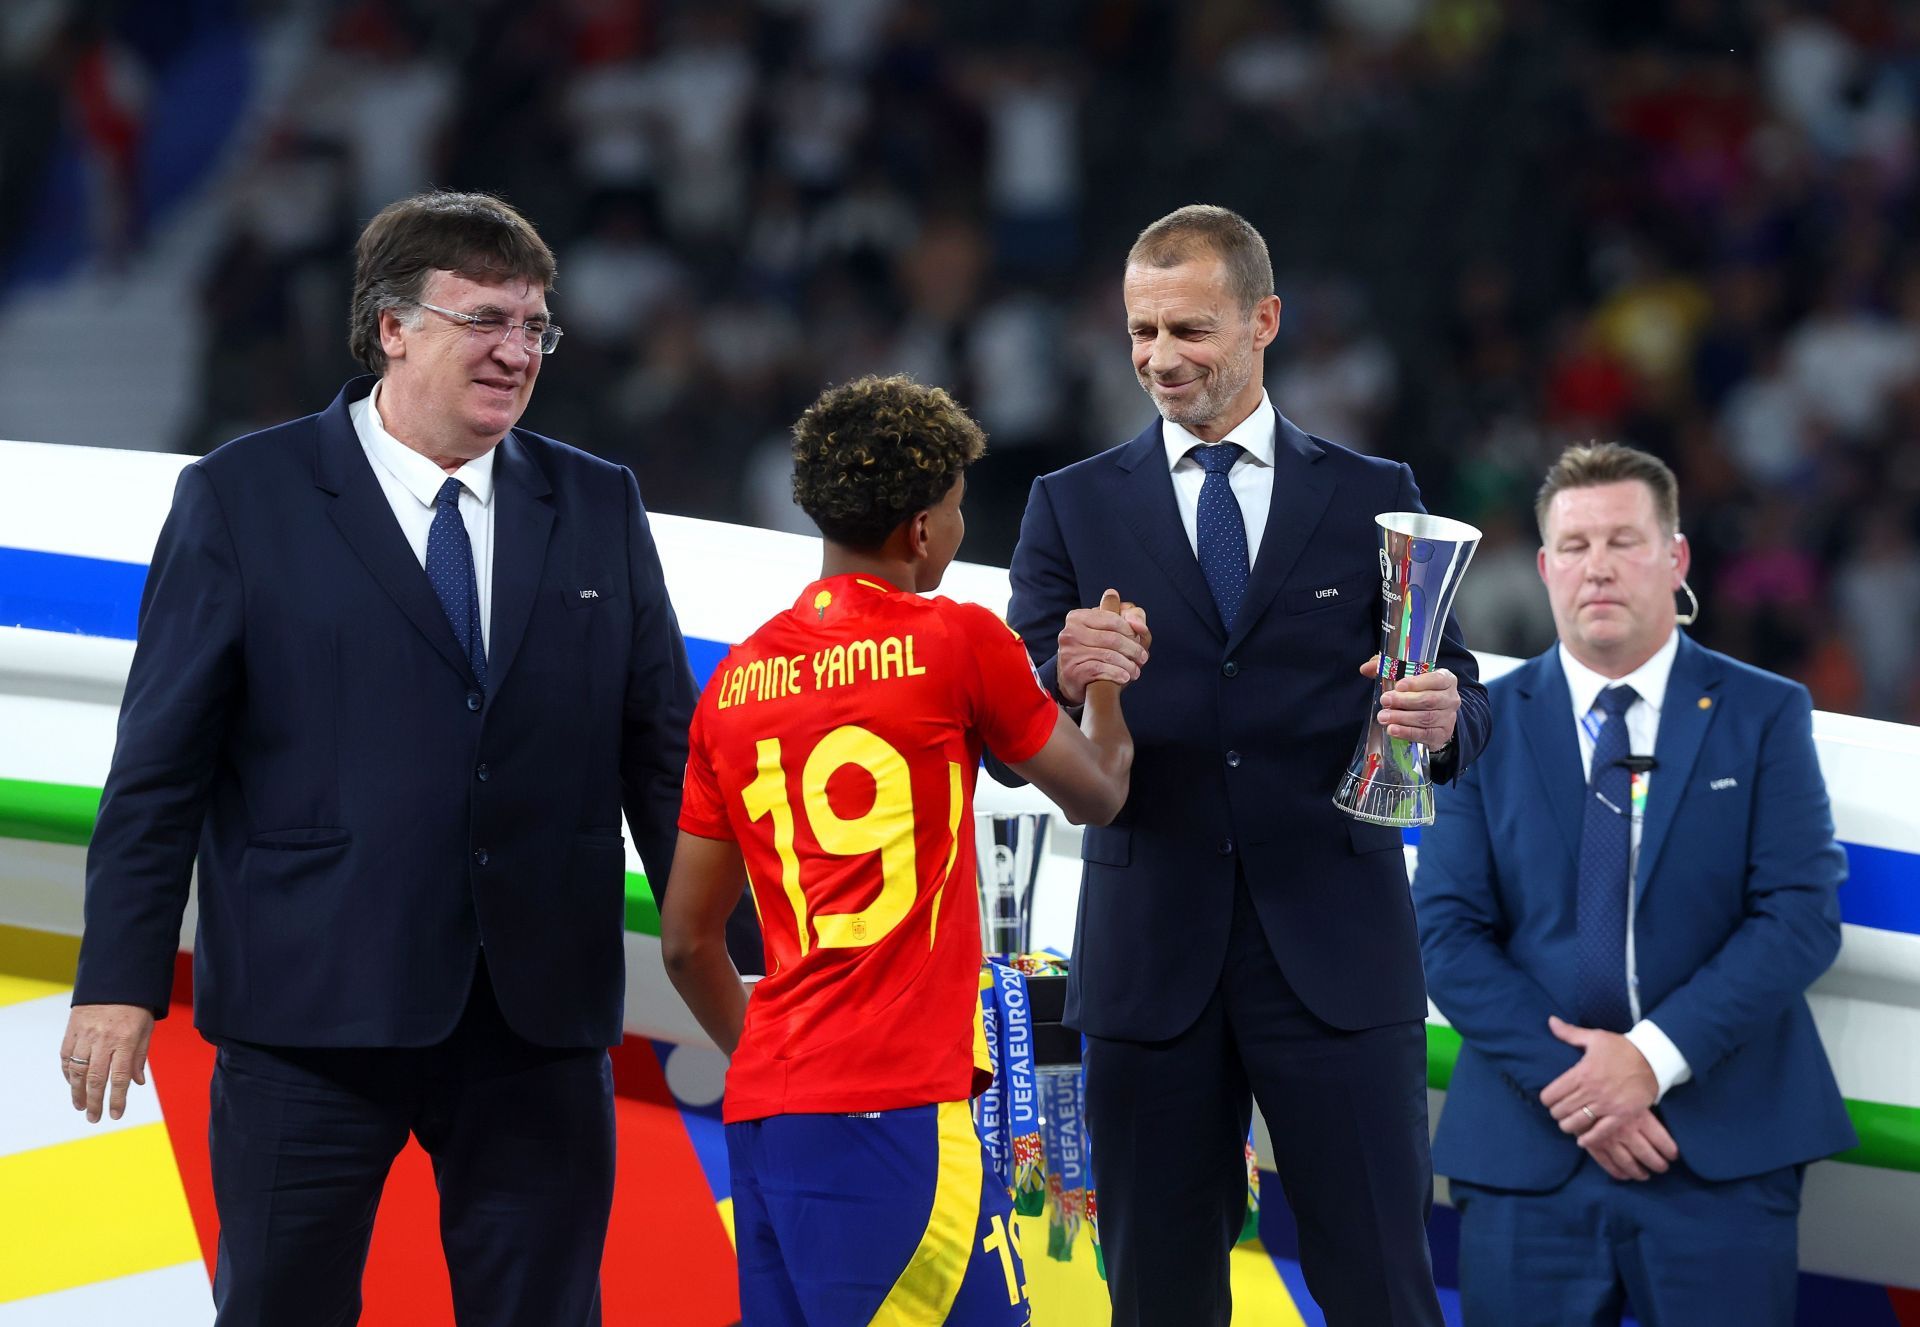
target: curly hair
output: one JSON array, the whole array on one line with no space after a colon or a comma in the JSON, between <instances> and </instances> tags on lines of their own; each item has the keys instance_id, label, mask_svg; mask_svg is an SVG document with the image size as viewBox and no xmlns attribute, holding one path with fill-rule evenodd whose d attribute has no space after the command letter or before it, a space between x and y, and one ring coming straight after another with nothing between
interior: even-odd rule
<instances>
[{"instance_id":1,"label":"curly hair","mask_svg":"<svg viewBox=\"0 0 1920 1327\"><path fill-rule=\"evenodd\" d=\"M868 376L828 389L799 417L793 428L793 498L829 541L860 551L876 551L908 517L939 504L968 466L985 453L987 439L977 424L944 389L920 384L904 374L885 377Z\"/></svg>"},{"instance_id":2,"label":"curly hair","mask_svg":"<svg viewBox=\"0 0 1920 1327\"><path fill-rule=\"evenodd\" d=\"M528 221L505 201L488 194L432 190L391 203L369 222L357 241L355 278L349 324L349 349L370 372L384 373L388 360L380 344L379 317L384 310L408 308L411 318L419 318L416 306L434 270L449 270L477 281L499 282L517 279L544 290L552 290L556 272L553 254Z\"/></svg>"}]
</instances>

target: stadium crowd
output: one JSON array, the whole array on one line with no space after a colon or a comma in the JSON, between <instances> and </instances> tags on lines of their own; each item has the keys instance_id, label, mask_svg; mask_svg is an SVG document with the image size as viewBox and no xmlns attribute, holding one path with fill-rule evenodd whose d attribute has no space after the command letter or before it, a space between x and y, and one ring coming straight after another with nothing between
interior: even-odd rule
<instances>
[{"instance_id":1,"label":"stadium crowd","mask_svg":"<svg viewBox=\"0 0 1920 1327\"><path fill-rule=\"evenodd\" d=\"M384 203L427 184L498 192L533 216L560 258L554 310L567 335L527 423L633 466L654 509L800 529L787 489L787 427L825 383L899 370L950 388L987 429L992 453L970 490L968 558L1005 564L1031 477L1133 435L1153 414L1125 367L1116 271L1135 230L1196 197L1239 208L1270 237L1285 314L1269 381L1277 408L1313 433L1413 463L1430 509L1480 523L1487 535L1458 607L1473 646L1532 654L1553 637L1534 562L1531 485L1567 441L1618 438L1655 451L1679 472L1704 643L1807 682L1820 708L1920 722L1920 226L1920 8L1893 0L1339 0L1016 4L1009 0L361 0L357 3L252 6L310 19L308 60L225 189L227 234L202 292L208 329L202 419L177 445L193 450L324 405L349 367L341 320L351 236ZM83 113L116 7L22 55Z\"/></svg>"}]
</instances>

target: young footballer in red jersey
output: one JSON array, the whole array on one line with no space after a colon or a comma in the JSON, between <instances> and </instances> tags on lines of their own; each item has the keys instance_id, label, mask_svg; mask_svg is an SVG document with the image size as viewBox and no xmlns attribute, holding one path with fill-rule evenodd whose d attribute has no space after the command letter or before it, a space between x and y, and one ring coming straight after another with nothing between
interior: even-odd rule
<instances>
[{"instance_id":1,"label":"young footballer in red jersey","mask_svg":"<svg viewBox=\"0 0 1920 1327\"><path fill-rule=\"evenodd\" d=\"M668 974L703 1026L732 1058L724 1097L744 1322L760 1327L1029 1322L1007 1191L985 1160L968 1101L987 1081L974 1034L982 953L973 866L972 794L983 748L1041 787L1074 819L1107 824L1126 798L1132 745L1118 702L1129 666L1114 662L1110 681L1090 687L1081 729L1041 689L1018 638L988 609L921 594L936 588L962 540L964 472L985 447L981 431L946 392L899 377L863 379L825 392L795 425L795 497L825 536L822 577L725 658L695 709L679 837L661 923ZM724 948L724 922L742 890L743 864L763 926L768 972L748 996Z\"/></svg>"}]
</instances>

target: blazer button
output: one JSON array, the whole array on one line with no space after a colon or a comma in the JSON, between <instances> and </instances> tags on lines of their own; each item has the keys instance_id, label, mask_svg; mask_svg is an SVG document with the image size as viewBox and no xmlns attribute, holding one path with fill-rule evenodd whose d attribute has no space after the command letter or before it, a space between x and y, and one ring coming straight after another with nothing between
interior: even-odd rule
<instances>
[{"instance_id":1,"label":"blazer button","mask_svg":"<svg viewBox=\"0 0 1920 1327\"><path fill-rule=\"evenodd\" d=\"M1237 661L1229 660L1222 665L1222 670L1223 675L1229 678L1235 677L1239 671Z\"/></svg>"},{"instance_id":2,"label":"blazer button","mask_svg":"<svg viewBox=\"0 0 1920 1327\"><path fill-rule=\"evenodd\" d=\"M490 855L487 849L481 848L474 852L474 859L478 865L484 867L488 865L490 860Z\"/></svg>"},{"instance_id":3,"label":"blazer button","mask_svg":"<svg viewBox=\"0 0 1920 1327\"><path fill-rule=\"evenodd\" d=\"M1231 768L1237 768L1241 765L1242 757L1237 751L1229 750L1225 755L1225 762Z\"/></svg>"},{"instance_id":4,"label":"blazer button","mask_svg":"<svg viewBox=\"0 0 1920 1327\"><path fill-rule=\"evenodd\" d=\"M476 776L478 780L484 782L488 780L490 776L490 771L487 764L481 762L476 769Z\"/></svg>"},{"instance_id":5,"label":"blazer button","mask_svg":"<svg viewBox=\"0 0 1920 1327\"><path fill-rule=\"evenodd\" d=\"M473 712L477 712L482 708L483 700L480 692L468 692L466 699L466 707Z\"/></svg>"},{"instance_id":6,"label":"blazer button","mask_svg":"<svg viewBox=\"0 0 1920 1327\"><path fill-rule=\"evenodd\" d=\"M1224 838L1217 844L1217 853L1221 856L1226 857L1232 855L1235 847L1234 842L1231 838Z\"/></svg>"}]
</instances>

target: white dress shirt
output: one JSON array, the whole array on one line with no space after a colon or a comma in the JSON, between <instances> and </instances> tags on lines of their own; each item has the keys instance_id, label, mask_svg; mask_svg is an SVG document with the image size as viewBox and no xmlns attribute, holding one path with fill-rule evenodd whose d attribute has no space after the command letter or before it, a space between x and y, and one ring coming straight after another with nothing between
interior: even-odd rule
<instances>
[{"instance_id":1,"label":"white dress shirt","mask_svg":"<svg viewBox=\"0 0 1920 1327\"><path fill-rule=\"evenodd\" d=\"M1269 515L1273 485L1277 413L1264 390L1259 404L1251 414L1219 441L1238 444L1245 453L1236 459L1229 473L1229 484L1242 513L1247 539L1249 569L1255 564ZM1163 421L1163 437L1177 505L1189 545L1197 553L1197 513L1200 491L1207 472L1188 454L1195 446L1209 445L1177 423Z\"/></svg>"},{"instance_id":2,"label":"white dress shirt","mask_svg":"<svg viewBox=\"0 0 1920 1327\"><path fill-rule=\"evenodd\" d=\"M1655 749L1661 709L1678 643L1677 630L1644 664L1624 677L1612 680L1584 666L1561 644L1558 651L1569 689L1584 775L1590 780L1595 741L1581 721L1606 687L1629 685L1639 697L1625 711L1629 753L1651 756ZM1691 1077L1690 1065L1668 1036L1655 1024L1643 1018L1638 988L1634 930L1635 910L1633 882L1637 872L1642 829L1641 815L1630 815L1630 843L1626 951L1626 977L1633 1027L1625 1034L1646 1059L1656 1076L1659 1097ZM1649 789L1657 770L1645 774Z\"/></svg>"},{"instance_id":3,"label":"white dress shirt","mask_svg":"<svg viewBox=\"0 0 1920 1327\"><path fill-rule=\"evenodd\" d=\"M437 464L392 436L385 428L377 406L380 383L371 393L348 406L350 419L398 523L423 571L426 565L428 537L435 513L435 500L448 475ZM458 505L471 544L478 594L483 647L489 650L494 534L493 482L494 450L490 450L451 474L463 484Z\"/></svg>"}]
</instances>

